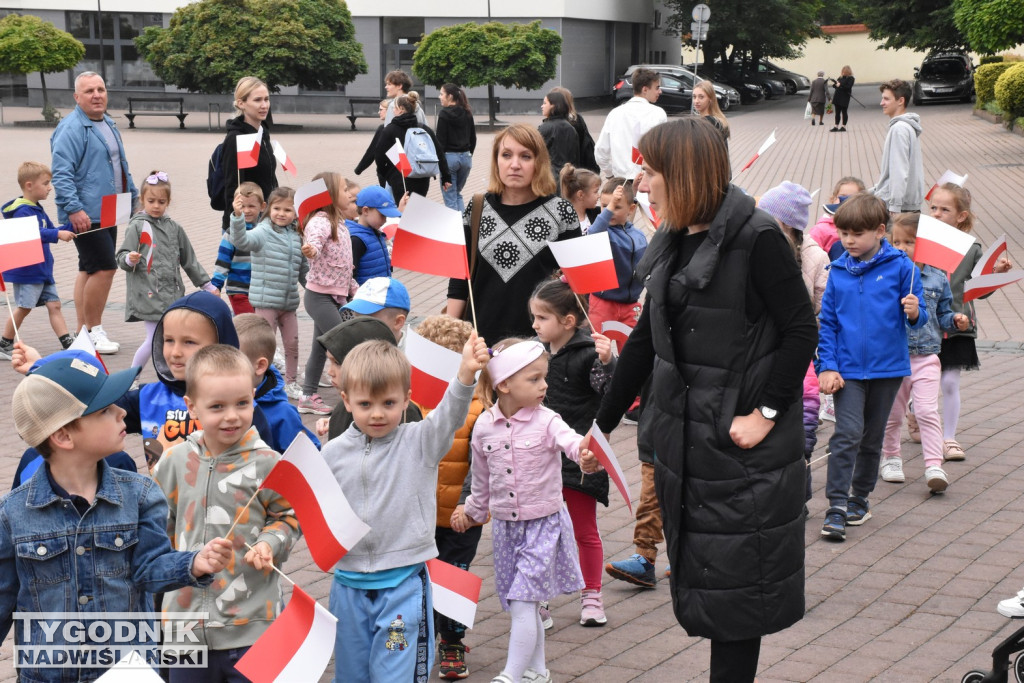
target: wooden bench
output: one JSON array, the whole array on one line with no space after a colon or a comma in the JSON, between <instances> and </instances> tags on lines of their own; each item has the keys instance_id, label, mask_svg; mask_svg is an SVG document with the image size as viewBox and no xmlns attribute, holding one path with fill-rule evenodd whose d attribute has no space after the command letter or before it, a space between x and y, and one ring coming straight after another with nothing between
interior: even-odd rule
<instances>
[{"instance_id":1,"label":"wooden bench","mask_svg":"<svg viewBox=\"0 0 1024 683\"><path fill-rule=\"evenodd\" d=\"M188 114L183 111L184 98L180 97L128 97L129 112L124 115L129 121L129 128L135 128L134 122L134 118L139 115L148 116L173 116L179 119L180 129L185 129L185 119ZM163 110L151 110L135 111L136 103L159 103L176 103L178 106L178 112Z\"/></svg>"},{"instance_id":2,"label":"wooden bench","mask_svg":"<svg viewBox=\"0 0 1024 683\"><path fill-rule=\"evenodd\" d=\"M379 119L379 108L380 98L349 98L350 114L345 117L350 120L351 126L351 130L356 130L356 119L362 117Z\"/></svg>"}]
</instances>

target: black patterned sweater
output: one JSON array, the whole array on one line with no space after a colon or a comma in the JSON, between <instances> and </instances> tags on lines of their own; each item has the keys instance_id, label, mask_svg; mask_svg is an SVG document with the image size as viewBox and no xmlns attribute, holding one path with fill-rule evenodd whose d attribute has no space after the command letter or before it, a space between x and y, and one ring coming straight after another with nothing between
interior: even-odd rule
<instances>
[{"instance_id":1,"label":"black patterned sweater","mask_svg":"<svg viewBox=\"0 0 1024 683\"><path fill-rule=\"evenodd\" d=\"M582 235L577 213L569 202L554 195L542 197L523 205L502 205L498 194L487 193L481 221L476 269L472 279L478 332L490 345L510 336L529 338L534 337L529 309L529 298L537 284L559 268L546 242L571 239ZM452 278L449 282L448 298L467 301L469 295L467 281ZM471 244L471 231L472 200L466 206L463 218L467 246Z\"/></svg>"}]
</instances>

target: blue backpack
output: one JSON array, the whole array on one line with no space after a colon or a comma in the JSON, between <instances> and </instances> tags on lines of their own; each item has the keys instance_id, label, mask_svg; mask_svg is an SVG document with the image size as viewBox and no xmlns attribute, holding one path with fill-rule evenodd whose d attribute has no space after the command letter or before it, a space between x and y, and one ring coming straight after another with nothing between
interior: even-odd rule
<instances>
[{"instance_id":1,"label":"blue backpack","mask_svg":"<svg viewBox=\"0 0 1024 683\"><path fill-rule=\"evenodd\" d=\"M405 138L404 149L412 170L408 178L429 178L437 176L439 171L438 155L430 134L421 127L412 127L407 130Z\"/></svg>"},{"instance_id":2,"label":"blue backpack","mask_svg":"<svg viewBox=\"0 0 1024 683\"><path fill-rule=\"evenodd\" d=\"M208 173L206 181L211 208L217 211L224 211L226 207L224 199L225 186L225 182L223 170L223 141L215 149L208 163Z\"/></svg>"}]
</instances>

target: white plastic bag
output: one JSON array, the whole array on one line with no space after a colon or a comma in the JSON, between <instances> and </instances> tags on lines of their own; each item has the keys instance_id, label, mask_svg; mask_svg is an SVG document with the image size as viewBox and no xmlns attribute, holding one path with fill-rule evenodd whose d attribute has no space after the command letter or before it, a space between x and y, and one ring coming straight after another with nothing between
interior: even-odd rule
<instances>
[{"instance_id":1,"label":"white plastic bag","mask_svg":"<svg viewBox=\"0 0 1024 683\"><path fill-rule=\"evenodd\" d=\"M810 102L807 102L805 109L804 115L804 119L810 119L813 115L812 110L812 106Z\"/></svg>"}]
</instances>

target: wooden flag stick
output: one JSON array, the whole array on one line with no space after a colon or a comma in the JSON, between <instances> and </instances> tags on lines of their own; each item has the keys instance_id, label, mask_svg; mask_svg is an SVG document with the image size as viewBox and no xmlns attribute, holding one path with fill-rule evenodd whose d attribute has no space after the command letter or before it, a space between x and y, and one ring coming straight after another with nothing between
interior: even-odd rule
<instances>
[{"instance_id":1,"label":"wooden flag stick","mask_svg":"<svg viewBox=\"0 0 1024 683\"><path fill-rule=\"evenodd\" d=\"M240 519L242 513L246 510L256 497L260 491L258 488L256 491L242 508L236 516L231 526L227 532L224 537L225 539L230 538L235 527Z\"/></svg>"},{"instance_id":2,"label":"wooden flag stick","mask_svg":"<svg viewBox=\"0 0 1024 683\"><path fill-rule=\"evenodd\" d=\"M21 342L17 323L14 316L14 309L11 304L10 295L5 285L3 290L6 301L14 330L15 338L16 342Z\"/></svg>"},{"instance_id":3,"label":"wooden flag stick","mask_svg":"<svg viewBox=\"0 0 1024 683\"><path fill-rule=\"evenodd\" d=\"M276 566L272 561L270 567L282 577L294 586L297 584ZM255 548L247 542L245 542L245 546L251 550L255 550Z\"/></svg>"},{"instance_id":4,"label":"wooden flag stick","mask_svg":"<svg viewBox=\"0 0 1024 683\"><path fill-rule=\"evenodd\" d=\"M584 316L591 328L592 332L600 333L600 331L596 329L594 325L590 319L586 309L580 296L580 295L574 292L574 295L576 298L580 307L581 312L583 312Z\"/></svg>"},{"instance_id":5,"label":"wooden flag stick","mask_svg":"<svg viewBox=\"0 0 1024 683\"><path fill-rule=\"evenodd\" d=\"M471 310L471 316L472 318L474 331L478 332L477 321L475 311L475 307L471 283L467 281L468 290L469 294L469 298L468 302Z\"/></svg>"}]
</instances>

